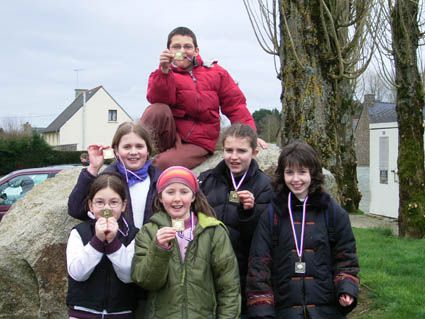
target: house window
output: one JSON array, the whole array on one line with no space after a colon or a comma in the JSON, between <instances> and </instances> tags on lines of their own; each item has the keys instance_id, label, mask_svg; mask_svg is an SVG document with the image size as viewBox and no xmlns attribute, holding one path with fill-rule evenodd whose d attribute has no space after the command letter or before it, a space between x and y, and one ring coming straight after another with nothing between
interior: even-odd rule
<instances>
[{"instance_id":1,"label":"house window","mask_svg":"<svg viewBox=\"0 0 425 319\"><path fill-rule=\"evenodd\" d=\"M108 110L108 121L111 122L116 122L117 120L117 110Z\"/></svg>"},{"instance_id":2,"label":"house window","mask_svg":"<svg viewBox=\"0 0 425 319\"><path fill-rule=\"evenodd\" d=\"M379 140L379 159L380 183L383 184L388 184L388 174L389 152L389 137L387 136L385 137L380 137Z\"/></svg>"}]
</instances>

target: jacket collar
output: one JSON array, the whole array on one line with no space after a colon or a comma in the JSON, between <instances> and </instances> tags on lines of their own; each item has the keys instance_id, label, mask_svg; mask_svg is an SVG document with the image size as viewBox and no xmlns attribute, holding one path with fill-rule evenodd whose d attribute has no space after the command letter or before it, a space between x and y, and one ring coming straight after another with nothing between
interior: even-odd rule
<instances>
[{"instance_id":1,"label":"jacket collar","mask_svg":"<svg viewBox=\"0 0 425 319\"><path fill-rule=\"evenodd\" d=\"M148 169L148 173L149 177L151 180L151 184L156 182L159 177L161 173L161 170L152 165L150 165ZM118 165L118 161L114 161L112 164L105 169L105 172L112 172L110 171L118 172L119 174Z\"/></svg>"},{"instance_id":2,"label":"jacket collar","mask_svg":"<svg viewBox=\"0 0 425 319\"><path fill-rule=\"evenodd\" d=\"M222 180L227 184L228 181L231 181L230 172L223 159L212 171L212 175L213 173L217 178ZM247 181L254 176L255 173L259 168L258 164L255 159L252 159L246 176L245 178L245 182Z\"/></svg>"},{"instance_id":3,"label":"jacket collar","mask_svg":"<svg viewBox=\"0 0 425 319\"><path fill-rule=\"evenodd\" d=\"M215 218L204 214L201 212L197 212L198 223L203 229L220 225L224 225L222 222ZM166 226L171 227L171 220L170 216L166 213L162 211L159 212L155 213L154 213L150 219L150 223L151 222L158 225L163 227Z\"/></svg>"},{"instance_id":4,"label":"jacket collar","mask_svg":"<svg viewBox=\"0 0 425 319\"><path fill-rule=\"evenodd\" d=\"M308 206L317 211L322 211L326 210L329 205L330 201L330 195L325 192L316 192L308 194ZM288 210L288 193L283 191L279 193L275 193L272 200L272 204L277 212L282 212L284 215ZM293 202L292 206L297 205L302 205L300 201L294 196L292 196Z\"/></svg>"}]
</instances>

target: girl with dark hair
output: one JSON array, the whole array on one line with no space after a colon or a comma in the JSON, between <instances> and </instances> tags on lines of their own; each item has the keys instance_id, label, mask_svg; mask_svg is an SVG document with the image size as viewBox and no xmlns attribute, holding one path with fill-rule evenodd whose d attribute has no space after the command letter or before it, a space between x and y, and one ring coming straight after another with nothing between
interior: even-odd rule
<instances>
[{"instance_id":1,"label":"girl with dark hair","mask_svg":"<svg viewBox=\"0 0 425 319\"><path fill-rule=\"evenodd\" d=\"M153 150L152 142L148 133L143 127L140 122L123 122L118 128L113 138L111 147L100 145L91 145L88 147L89 161L89 166L81 171L80 175L76 184L69 197L68 204L68 213L73 217L82 220L88 220L86 201L88 190L104 164L105 158L112 157L116 160L104 170L107 172L115 172L121 175L126 182L126 196L128 199L128 207L127 211L129 215L128 222L133 225L139 228L148 220L152 213L152 205L154 196L156 191L155 187L160 171L151 165L150 155L152 154Z\"/></svg>"},{"instance_id":2,"label":"girl with dark hair","mask_svg":"<svg viewBox=\"0 0 425 319\"><path fill-rule=\"evenodd\" d=\"M323 180L322 168L318 155L310 145L300 142L293 142L283 148L279 157L274 181L275 195L268 213L262 215L252 241L247 280L247 302L249 318L279 318L292 319L299 318L322 319L343 319L357 304L359 280L358 278L359 266L356 254L356 245L348 214L323 189Z\"/></svg>"},{"instance_id":3,"label":"girl with dark hair","mask_svg":"<svg viewBox=\"0 0 425 319\"><path fill-rule=\"evenodd\" d=\"M257 153L257 135L251 127L240 123L236 123L227 128L222 135L223 159L216 167L202 173L199 178L200 186L219 219L228 227L233 248L237 257L241 281L242 301L242 314L245 314L245 286L248 262L249 251L253 234L261 214L265 212L272 196L272 190L270 178L261 171L254 157Z\"/></svg>"},{"instance_id":4,"label":"girl with dark hair","mask_svg":"<svg viewBox=\"0 0 425 319\"><path fill-rule=\"evenodd\" d=\"M69 308L69 316L74 319L95 318L112 318L129 319L133 318L133 311L136 306L136 292L137 286L131 283L130 273L131 269L131 263L134 253L134 238L138 229L128 223L124 215L127 206L126 185L119 175L112 173L102 173L94 180L90 188L88 198L88 206L93 219L79 224L71 231L66 250L68 277L68 285L67 304Z\"/></svg>"},{"instance_id":5,"label":"girl with dark hair","mask_svg":"<svg viewBox=\"0 0 425 319\"><path fill-rule=\"evenodd\" d=\"M214 213L201 192L195 175L185 167L173 166L164 171L158 179L157 186L158 196L155 200L156 213L152 216L149 222L143 226L136 238L135 253L132 268L132 278L135 283L148 290L148 299L144 318L237 318L240 314L240 291L237 261L224 225L214 217Z\"/></svg>"}]
</instances>

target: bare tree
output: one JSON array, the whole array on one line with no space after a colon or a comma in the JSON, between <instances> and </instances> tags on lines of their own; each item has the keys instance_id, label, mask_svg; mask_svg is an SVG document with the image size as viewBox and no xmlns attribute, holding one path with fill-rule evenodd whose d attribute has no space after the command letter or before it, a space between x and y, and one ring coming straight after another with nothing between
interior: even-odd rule
<instances>
[{"instance_id":1,"label":"bare tree","mask_svg":"<svg viewBox=\"0 0 425 319\"><path fill-rule=\"evenodd\" d=\"M359 79L357 86L357 100L362 100L362 97L366 94L374 94L376 101L395 103L396 99L395 74L392 78L390 82L386 81L382 76L378 68L378 70L368 68L365 73L363 73Z\"/></svg>"},{"instance_id":2,"label":"bare tree","mask_svg":"<svg viewBox=\"0 0 425 319\"><path fill-rule=\"evenodd\" d=\"M356 165L354 146L354 134L352 124L355 108L354 98L355 90L355 81L367 67L370 61L375 43L369 39L379 15L371 16L373 2L368 0L324 0L308 1L286 0L261 0L255 1L243 0L258 41L263 49L276 57L278 73L282 83L282 126L280 140L282 144L295 139L302 139L314 146L320 153L325 166L332 171L338 184L340 201L347 210L352 211L356 210L361 196L357 188Z\"/></svg>"},{"instance_id":3,"label":"bare tree","mask_svg":"<svg viewBox=\"0 0 425 319\"><path fill-rule=\"evenodd\" d=\"M1 130L0 133L0 139L4 139L15 138L21 136L27 135L27 136L31 135L33 130L31 126L28 122L24 123L23 123L15 118L10 118L10 119L2 121L0 125Z\"/></svg>"}]
</instances>

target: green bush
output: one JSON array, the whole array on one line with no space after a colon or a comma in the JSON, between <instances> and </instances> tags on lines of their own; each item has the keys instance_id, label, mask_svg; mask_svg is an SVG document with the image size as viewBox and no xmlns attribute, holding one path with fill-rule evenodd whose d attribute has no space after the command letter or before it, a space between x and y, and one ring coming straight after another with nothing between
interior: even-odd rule
<instances>
[{"instance_id":1,"label":"green bush","mask_svg":"<svg viewBox=\"0 0 425 319\"><path fill-rule=\"evenodd\" d=\"M50 165L65 164L80 163L79 156L81 152L61 152L53 150L44 140L40 135L34 133L31 135L23 135L0 139L0 155L2 160L0 162L0 175L4 175L14 170L19 169L35 167L41 167Z\"/></svg>"}]
</instances>

